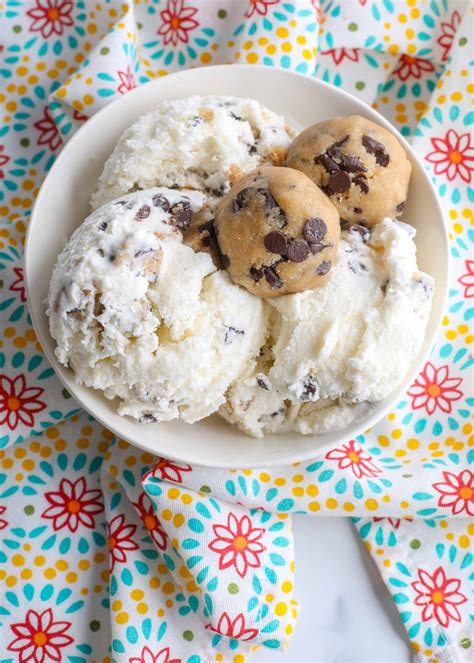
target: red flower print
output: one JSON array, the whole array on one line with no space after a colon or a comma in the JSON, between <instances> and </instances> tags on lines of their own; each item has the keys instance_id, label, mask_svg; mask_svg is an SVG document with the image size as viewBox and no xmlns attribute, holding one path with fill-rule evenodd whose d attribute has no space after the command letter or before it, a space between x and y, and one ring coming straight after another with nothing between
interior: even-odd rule
<instances>
[{"instance_id":1,"label":"red flower print","mask_svg":"<svg viewBox=\"0 0 474 663\"><path fill-rule=\"evenodd\" d=\"M34 126L40 133L38 140L38 145L47 145L54 152L62 143L62 141L56 124L50 113L49 107L45 107L43 118L34 124Z\"/></svg>"},{"instance_id":2,"label":"red flower print","mask_svg":"<svg viewBox=\"0 0 474 663\"><path fill-rule=\"evenodd\" d=\"M354 439L348 442L326 454L325 458L329 460L336 460L338 463L338 469L344 469L350 467L354 475L358 478L365 476L369 476L374 477L382 471L372 462L372 456L365 451Z\"/></svg>"},{"instance_id":3,"label":"red flower print","mask_svg":"<svg viewBox=\"0 0 474 663\"><path fill-rule=\"evenodd\" d=\"M167 537L166 533L163 529L159 520L155 513L152 502L145 493L142 493L139 498L138 502L134 502L133 505L137 510L144 525L147 530L150 537L155 543L160 550L165 551L167 547Z\"/></svg>"},{"instance_id":4,"label":"red flower print","mask_svg":"<svg viewBox=\"0 0 474 663\"><path fill-rule=\"evenodd\" d=\"M442 22L441 25L442 33L437 42L443 50L442 58L442 62L445 62L448 58L449 53L457 30L461 22L461 17L458 11L454 11L451 17L451 22Z\"/></svg>"},{"instance_id":5,"label":"red flower print","mask_svg":"<svg viewBox=\"0 0 474 663\"><path fill-rule=\"evenodd\" d=\"M252 628L246 629L245 620L243 613L238 614L232 622L227 612L223 612L218 622L217 627L213 627L209 623L206 627L218 634L240 640L245 641L250 641L257 637L259 630Z\"/></svg>"},{"instance_id":6,"label":"red flower print","mask_svg":"<svg viewBox=\"0 0 474 663\"><path fill-rule=\"evenodd\" d=\"M345 59L347 59L354 62L358 62L359 56L358 49L353 49L339 48L337 49L330 49L320 53L323 55L329 55L333 59L335 64L338 65Z\"/></svg>"},{"instance_id":7,"label":"red flower print","mask_svg":"<svg viewBox=\"0 0 474 663\"><path fill-rule=\"evenodd\" d=\"M246 18L250 18L254 13L264 16L268 13L268 6L278 4L281 0L249 0L249 6L247 10L244 15Z\"/></svg>"},{"instance_id":8,"label":"red flower print","mask_svg":"<svg viewBox=\"0 0 474 663\"><path fill-rule=\"evenodd\" d=\"M163 458L159 458L158 462L153 467L149 474L154 477L179 483L182 482L182 472L188 472L192 471L192 467L188 465L185 465L173 462Z\"/></svg>"},{"instance_id":9,"label":"red flower print","mask_svg":"<svg viewBox=\"0 0 474 663\"><path fill-rule=\"evenodd\" d=\"M320 0L311 0L311 4L315 10L316 16L317 21L319 22L321 14Z\"/></svg>"},{"instance_id":10,"label":"red flower print","mask_svg":"<svg viewBox=\"0 0 474 663\"><path fill-rule=\"evenodd\" d=\"M1 145L0 146L0 179L3 179L5 175L3 169L2 171L2 167L6 165L10 160L10 157L2 153L4 152L5 146Z\"/></svg>"},{"instance_id":11,"label":"red flower print","mask_svg":"<svg viewBox=\"0 0 474 663\"><path fill-rule=\"evenodd\" d=\"M17 278L14 282L9 289L20 294L20 299L22 303L26 303L26 297L25 290L23 268L14 268L14 272Z\"/></svg>"},{"instance_id":12,"label":"red flower print","mask_svg":"<svg viewBox=\"0 0 474 663\"><path fill-rule=\"evenodd\" d=\"M19 663L46 663L50 661L60 661L64 660L62 649L74 641L73 637L66 634L72 623L65 621L53 621L53 615L50 608L41 613L31 610L26 613L25 622L13 624L9 627L17 637L7 646L8 651L19 652Z\"/></svg>"},{"instance_id":13,"label":"red flower print","mask_svg":"<svg viewBox=\"0 0 474 663\"><path fill-rule=\"evenodd\" d=\"M417 595L415 599L415 604L419 606L423 606L422 617L422 621L428 621L434 618L442 627L448 627L450 619L457 622L461 622L461 616L457 606L468 601L467 597L459 591L461 583L458 579L447 579L445 572L441 566L434 571L433 576L423 569L418 569L418 576L419 580L415 581L411 584Z\"/></svg>"},{"instance_id":14,"label":"red flower print","mask_svg":"<svg viewBox=\"0 0 474 663\"><path fill-rule=\"evenodd\" d=\"M37 0L35 7L26 13L33 21L28 29L33 32L41 32L43 39L49 38L52 34L62 35L64 30L64 26L73 26L73 21L71 14L74 4L69 0Z\"/></svg>"},{"instance_id":15,"label":"red flower print","mask_svg":"<svg viewBox=\"0 0 474 663\"><path fill-rule=\"evenodd\" d=\"M151 650L147 645L142 650L142 651L139 657L133 657L129 659L129 663L181 663L181 659L173 658L172 660L170 657L170 648L161 649L157 654L153 654Z\"/></svg>"},{"instance_id":16,"label":"red flower print","mask_svg":"<svg viewBox=\"0 0 474 663\"><path fill-rule=\"evenodd\" d=\"M459 283L464 286L464 298L470 298L474 297L474 261L466 260L465 264L467 272L459 278Z\"/></svg>"},{"instance_id":17,"label":"red flower print","mask_svg":"<svg viewBox=\"0 0 474 663\"><path fill-rule=\"evenodd\" d=\"M113 518L111 522L107 523L108 539L108 547L111 561L110 568L111 572L114 569L115 563L123 563L127 561L127 551L137 550L139 547L132 537L135 533L137 529L136 525L125 524L125 518L122 514Z\"/></svg>"},{"instance_id":18,"label":"red flower print","mask_svg":"<svg viewBox=\"0 0 474 663\"><path fill-rule=\"evenodd\" d=\"M428 362L420 374L415 382L407 392L412 399L412 408L415 409L425 408L428 414L432 415L438 407L444 413L450 413L452 409L451 403L462 398L463 393L456 388L462 383L462 378L450 378L448 374L448 366L446 365L436 369L432 363Z\"/></svg>"},{"instance_id":19,"label":"red flower print","mask_svg":"<svg viewBox=\"0 0 474 663\"><path fill-rule=\"evenodd\" d=\"M394 75L398 76L401 81L405 81L410 78L420 79L425 72L435 72L435 66L429 61L404 54L400 58L396 67L393 72Z\"/></svg>"},{"instance_id":20,"label":"red flower print","mask_svg":"<svg viewBox=\"0 0 474 663\"><path fill-rule=\"evenodd\" d=\"M120 94L124 94L128 91L136 87L136 81L133 73L128 64L126 71L118 71L117 74L121 82L117 90Z\"/></svg>"},{"instance_id":21,"label":"red flower print","mask_svg":"<svg viewBox=\"0 0 474 663\"><path fill-rule=\"evenodd\" d=\"M73 113L73 119L74 119L78 121L86 121L89 119L87 115L75 109Z\"/></svg>"},{"instance_id":22,"label":"red flower print","mask_svg":"<svg viewBox=\"0 0 474 663\"><path fill-rule=\"evenodd\" d=\"M392 518L378 517L374 517L373 520L374 522L387 521L394 529L398 529L399 528L402 521L402 520L411 522L413 519L413 517L409 517L399 518Z\"/></svg>"},{"instance_id":23,"label":"red flower print","mask_svg":"<svg viewBox=\"0 0 474 663\"><path fill-rule=\"evenodd\" d=\"M234 565L240 577L244 577L249 567L256 568L260 567L259 555L266 549L260 541L265 531L261 528L254 528L249 517L245 514L239 521L233 513L229 513L226 525L220 524L212 526L216 538L208 545L211 550L220 554L219 567L222 570Z\"/></svg>"},{"instance_id":24,"label":"red flower print","mask_svg":"<svg viewBox=\"0 0 474 663\"><path fill-rule=\"evenodd\" d=\"M474 473L467 469L456 475L449 472L443 472L444 482L440 482L433 484L433 488L441 494L441 496L438 501L438 505L443 507L447 506L452 507L452 514L457 515L465 511L467 515L474 516Z\"/></svg>"},{"instance_id":25,"label":"red flower print","mask_svg":"<svg viewBox=\"0 0 474 663\"><path fill-rule=\"evenodd\" d=\"M46 404L37 398L44 392L44 388L34 387L26 387L25 376L22 374L13 379L8 378L5 374L0 374L0 424L6 424L12 431L21 423L27 426L34 426L34 418L33 414L37 413L46 408Z\"/></svg>"},{"instance_id":26,"label":"red flower print","mask_svg":"<svg viewBox=\"0 0 474 663\"><path fill-rule=\"evenodd\" d=\"M53 529L56 531L66 527L72 532L76 532L80 524L91 529L95 527L95 521L93 516L104 511L104 507L101 498L103 493L98 489L88 489L85 480L82 476L73 483L67 479L62 479L59 485L59 490L55 492L46 492L45 496L50 505L41 515L45 518L53 520Z\"/></svg>"},{"instance_id":27,"label":"red flower print","mask_svg":"<svg viewBox=\"0 0 474 663\"><path fill-rule=\"evenodd\" d=\"M7 521L1 518L0 519L0 530L4 529L7 527L8 523ZM0 506L0 515L3 515L5 512L6 511L6 507L2 506Z\"/></svg>"},{"instance_id":28,"label":"red flower print","mask_svg":"<svg viewBox=\"0 0 474 663\"><path fill-rule=\"evenodd\" d=\"M192 18L197 12L197 7L184 7L184 0L168 0L166 7L160 14L162 22L157 34L163 36L163 41L164 45L171 43L175 47L179 42L188 43L189 39L188 33L200 25L196 20Z\"/></svg>"},{"instance_id":29,"label":"red flower print","mask_svg":"<svg viewBox=\"0 0 474 663\"><path fill-rule=\"evenodd\" d=\"M427 161L435 164L434 171L436 175L446 174L449 181L454 180L459 175L463 181L469 184L471 181L471 175L474 170L474 145L471 146L471 136L469 132L464 134L458 134L454 129L450 129L446 134L444 138L438 137L430 139L434 150L425 157Z\"/></svg>"}]
</instances>

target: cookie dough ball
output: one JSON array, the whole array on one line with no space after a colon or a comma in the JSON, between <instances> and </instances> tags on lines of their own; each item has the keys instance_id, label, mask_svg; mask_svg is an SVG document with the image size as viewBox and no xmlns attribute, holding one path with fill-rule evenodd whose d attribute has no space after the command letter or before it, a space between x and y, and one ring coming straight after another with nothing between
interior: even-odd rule
<instances>
[{"instance_id":1,"label":"cookie dough ball","mask_svg":"<svg viewBox=\"0 0 474 663\"><path fill-rule=\"evenodd\" d=\"M252 293L262 297L275 297L318 287L328 280L337 253L340 231L338 212L332 203L307 176L296 170L281 167L263 166L240 180L223 199L216 212L215 227L224 265L234 282L243 286Z\"/></svg>"},{"instance_id":2,"label":"cookie dough ball","mask_svg":"<svg viewBox=\"0 0 474 663\"><path fill-rule=\"evenodd\" d=\"M327 194L339 211L341 223L374 225L386 217L395 218L401 216L405 204L411 172L411 165L401 144L388 130L360 116L347 116L334 118L311 126L297 136L289 148L287 166L302 171Z\"/></svg>"}]
</instances>

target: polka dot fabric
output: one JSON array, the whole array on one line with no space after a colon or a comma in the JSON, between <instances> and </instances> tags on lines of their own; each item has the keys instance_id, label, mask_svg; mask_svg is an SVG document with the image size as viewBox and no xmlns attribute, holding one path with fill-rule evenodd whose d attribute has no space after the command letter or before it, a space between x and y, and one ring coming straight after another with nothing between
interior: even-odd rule
<instances>
[{"instance_id":1,"label":"polka dot fabric","mask_svg":"<svg viewBox=\"0 0 474 663\"><path fill-rule=\"evenodd\" d=\"M472 588L474 492L472 417L472 330L474 283L472 210L474 199L474 144L472 138L472 9L467 2L405 0L243 1L144 0L133 3L56 0L6 1L2 7L0 169L0 332L0 646L4 661L92 663L199 663L221 661L240 663L258 647L286 650L297 616L291 525L291 513L350 516L382 574L420 660L451 662L472 660L473 651L469 596ZM391 413L373 429L310 462L277 469L222 471L190 466L142 453L119 440L80 410L56 379L36 338L27 309L23 279L22 249L30 211L39 187L62 145L95 111L137 85L183 68L225 62L260 63L319 77L372 103L411 140L434 182L446 211L452 259L450 295L438 342L420 375Z\"/></svg>"}]
</instances>

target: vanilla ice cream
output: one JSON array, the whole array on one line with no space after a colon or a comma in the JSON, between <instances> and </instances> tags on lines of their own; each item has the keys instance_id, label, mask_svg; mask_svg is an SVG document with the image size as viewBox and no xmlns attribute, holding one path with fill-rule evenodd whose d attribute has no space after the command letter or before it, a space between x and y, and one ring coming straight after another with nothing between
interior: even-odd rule
<instances>
[{"instance_id":1,"label":"vanilla ice cream","mask_svg":"<svg viewBox=\"0 0 474 663\"><path fill-rule=\"evenodd\" d=\"M331 279L322 287L269 300L272 310L270 335L264 350L242 378L229 389L226 403L220 410L221 416L258 438L266 433L293 429L305 434L339 430L366 411L371 403L382 400L396 387L419 351L423 341L434 289L433 278L417 270L414 227L386 219L370 231L358 225L342 233L337 259Z\"/></svg>"},{"instance_id":2,"label":"vanilla ice cream","mask_svg":"<svg viewBox=\"0 0 474 663\"><path fill-rule=\"evenodd\" d=\"M78 382L102 391L108 399L117 398L118 412L147 423L178 418L192 423L214 412L225 400L224 393L253 360L264 342L267 328L267 307L264 302L231 283L226 272L216 270L208 253L196 253L182 242L182 233L190 222L192 214L200 210L205 203L205 194L195 192L156 188L130 194L98 209L78 228L59 257L52 279L48 299L48 312L51 334L57 343L56 354L61 363L73 369Z\"/></svg>"},{"instance_id":3,"label":"vanilla ice cream","mask_svg":"<svg viewBox=\"0 0 474 663\"><path fill-rule=\"evenodd\" d=\"M160 186L201 190L213 196L220 196L230 188L230 184L238 175L251 171L262 163L283 164L288 147L295 134L282 117L267 109L255 100L221 96L192 96L187 98L161 102L154 111L140 118L122 134L99 179L98 188L92 197L91 204L94 209L128 192L138 189Z\"/></svg>"}]
</instances>

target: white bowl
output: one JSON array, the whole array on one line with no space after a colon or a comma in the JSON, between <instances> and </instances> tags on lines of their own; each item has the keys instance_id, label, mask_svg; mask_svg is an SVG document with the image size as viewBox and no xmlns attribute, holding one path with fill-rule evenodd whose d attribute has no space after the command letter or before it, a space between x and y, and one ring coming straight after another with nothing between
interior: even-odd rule
<instances>
[{"instance_id":1,"label":"white bowl","mask_svg":"<svg viewBox=\"0 0 474 663\"><path fill-rule=\"evenodd\" d=\"M25 251L25 263L28 301L34 325L43 349L61 381L79 404L111 431L142 449L180 461L221 468L277 466L310 459L360 434L381 419L402 396L420 370L435 339L440 322L446 295L448 268L447 238L441 208L428 175L408 143L397 133L408 154L413 170L404 219L418 229L416 241L420 268L435 277L436 291L423 347L402 381L389 397L376 405L365 419L356 422L339 432L315 436L305 436L295 433L267 436L261 440L252 439L224 422L216 415L192 426L178 421L145 425L118 415L112 404L97 391L75 384L73 372L58 363L54 353L55 344L49 333L45 304L51 274L58 255L73 232L89 213L89 198L104 164L121 133L141 115L150 111L161 101L197 94L231 95L254 98L286 118L296 127L301 129L318 121L340 115L359 114L379 123L395 133L393 127L377 112L342 90L306 76L264 66L223 65L188 70L168 76L139 87L105 107L88 121L65 146L45 180L39 193L29 225Z\"/></svg>"}]
</instances>

